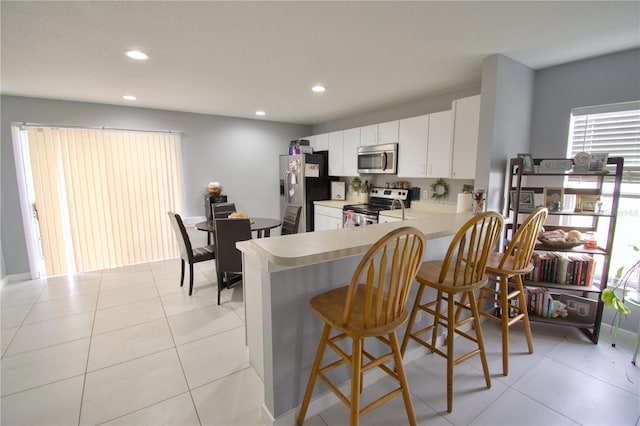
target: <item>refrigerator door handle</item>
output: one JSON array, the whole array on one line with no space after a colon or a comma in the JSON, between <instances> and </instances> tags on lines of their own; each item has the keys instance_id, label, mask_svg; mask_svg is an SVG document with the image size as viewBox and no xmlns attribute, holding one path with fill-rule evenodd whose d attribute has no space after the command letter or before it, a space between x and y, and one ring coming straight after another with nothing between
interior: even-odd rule
<instances>
[{"instance_id":1,"label":"refrigerator door handle","mask_svg":"<svg viewBox=\"0 0 640 426\"><path fill-rule=\"evenodd\" d=\"M290 187L290 183L289 179L290 175L290 170L285 171L284 181L285 199L288 205L289 204L291 203Z\"/></svg>"}]
</instances>

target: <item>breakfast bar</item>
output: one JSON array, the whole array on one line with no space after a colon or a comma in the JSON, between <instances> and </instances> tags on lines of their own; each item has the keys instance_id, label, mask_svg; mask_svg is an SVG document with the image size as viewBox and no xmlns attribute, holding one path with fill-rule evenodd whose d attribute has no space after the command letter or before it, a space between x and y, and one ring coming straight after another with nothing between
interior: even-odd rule
<instances>
[{"instance_id":1,"label":"breakfast bar","mask_svg":"<svg viewBox=\"0 0 640 426\"><path fill-rule=\"evenodd\" d=\"M243 254L246 335L251 365L263 381L264 391L263 419L266 424L294 424L295 413L301 402L323 325L309 308L309 300L316 294L347 284L363 254L381 237L392 230L404 226L414 226L425 234L427 241L424 260L443 258L452 236L471 217L471 213L421 212L417 219L379 224L357 228L329 230L238 242L237 246ZM322 405L335 402L324 396L312 402L309 411L310 415ZM327 387L318 385L314 397L327 393ZM414 286L409 304L413 303L418 286ZM345 368L343 382L349 381L349 375Z\"/></svg>"}]
</instances>

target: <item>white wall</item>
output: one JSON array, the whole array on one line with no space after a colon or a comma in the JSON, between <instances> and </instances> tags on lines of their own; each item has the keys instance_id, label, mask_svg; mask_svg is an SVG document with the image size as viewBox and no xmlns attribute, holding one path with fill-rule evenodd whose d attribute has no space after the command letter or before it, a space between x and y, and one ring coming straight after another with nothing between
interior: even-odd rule
<instances>
[{"instance_id":1,"label":"white wall","mask_svg":"<svg viewBox=\"0 0 640 426\"><path fill-rule=\"evenodd\" d=\"M182 147L184 172L185 216L204 216L204 195L207 183L211 181L220 181L230 201L235 202L238 208L252 215L279 218L279 188L278 155L287 152L289 141L310 134L310 126L198 114L106 105L8 96L1 96L1 169L0 190L2 200L0 217L1 225L0 241L4 250L5 270L2 275L24 273L29 271L20 212L10 126L11 122L24 122L48 125L124 128L147 130L173 130L182 132Z\"/></svg>"}]
</instances>

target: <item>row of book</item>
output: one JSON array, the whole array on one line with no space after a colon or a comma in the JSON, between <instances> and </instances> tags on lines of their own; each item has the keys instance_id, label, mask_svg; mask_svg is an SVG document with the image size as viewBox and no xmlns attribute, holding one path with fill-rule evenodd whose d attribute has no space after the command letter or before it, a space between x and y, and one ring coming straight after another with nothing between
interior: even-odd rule
<instances>
[{"instance_id":1,"label":"row of book","mask_svg":"<svg viewBox=\"0 0 640 426\"><path fill-rule=\"evenodd\" d=\"M532 258L532 262L534 267L533 271L525 277L527 280L579 286L591 286L595 261L592 256L585 254L579 254L555 252L540 252L534 251Z\"/></svg>"},{"instance_id":2,"label":"row of book","mask_svg":"<svg viewBox=\"0 0 640 426\"><path fill-rule=\"evenodd\" d=\"M531 315L535 315L545 318L566 317L570 320L585 322L594 322L597 304L596 300L570 294L559 293L554 293L548 289L536 287L525 287L525 297L527 305L527 312ZM553 301L556 300L564 304L564 310L561 312L556 309L554 313ZM514 316L515 312L510 312L510 316Z\"/></svg>"}]
</instances>

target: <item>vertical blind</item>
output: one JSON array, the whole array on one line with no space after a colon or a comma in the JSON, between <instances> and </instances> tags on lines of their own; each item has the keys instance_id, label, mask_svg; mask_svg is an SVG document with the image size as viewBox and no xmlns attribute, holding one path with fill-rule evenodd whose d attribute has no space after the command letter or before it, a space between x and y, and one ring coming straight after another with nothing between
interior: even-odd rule
<instances>
[{"instance_id":1,"label":"vertical blind","mask_svg":"<svg viewBox=\"0 0 640 426\"><path fill-rule=\"evenodd\" d=\"M577 109L572 112L571 128L569 143L569 158L574 158L577 153L582 151L590 153L607 153L611 157L624 157L624 166L623 181L630 183L640 183L640 102L629 103L610 106L613 111L602 112L607 106L595 108L585 108Z\"/></svg>"},{"instance_id":2,"label":"vertical blind","mask_svg":"<svg viewBox=\"0 0 640 426\"><path fill-rule=\"evenodd\" d=\"M33 177L45 264L48 275L94 270L173 257L177 254L175 241L167 220L166 211L182 211L183 193L180 135L175 133L90 129L28 127L29 149L32 163Z\"/></svg>"}]
</instances>

